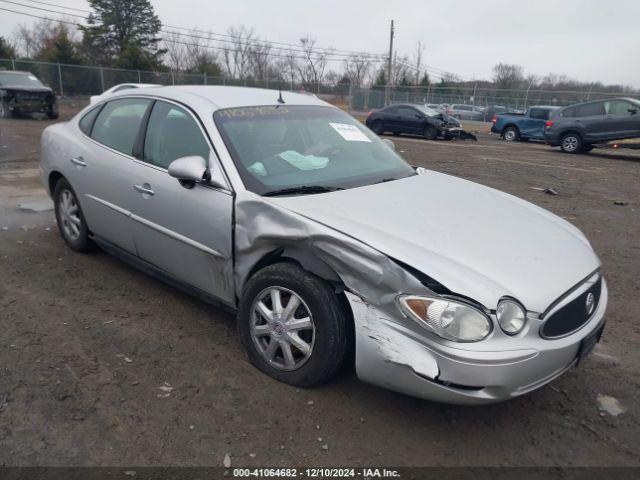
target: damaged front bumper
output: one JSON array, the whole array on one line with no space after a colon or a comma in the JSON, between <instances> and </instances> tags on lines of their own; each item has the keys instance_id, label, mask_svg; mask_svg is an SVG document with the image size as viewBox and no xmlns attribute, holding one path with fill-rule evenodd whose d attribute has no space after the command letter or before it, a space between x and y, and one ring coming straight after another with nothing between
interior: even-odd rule
<instances>
[{"instance_id":1,"label":"damaged front bumper","mask_svg":"<svg viewBox=\"0 0 640 480\"><path fill-rule=\"evenodd\" d=\"M508 400L536 389L553 380L577 363L582 340L602 327L607 301L607 288L603 281L601 300L594 316L579 330L563 338L552 340L544 340L537 334L542 322L536 319L530 319L530 341L525 338L515 346L496 338L486 338L481 348L472 344L447 345L419 333L406 325L407 318L393 318L355 295L346 294L353 312L356 336L356 373L362 381L420 398L444 403L478 405Z\"/></svg>"},{"instance_id":2,"label":"damaged front bumper","mask_svg":"<svg viewBox=\"0 0 640 480\"><path fill-rule=\"evenodd\" d=\"M446 127L441 129L441 135L446 139L451 139L455 138L463 140L469 139L477 142L477 138L475 134L466 131L459 127Z\"/></svg>"}]
</instances>

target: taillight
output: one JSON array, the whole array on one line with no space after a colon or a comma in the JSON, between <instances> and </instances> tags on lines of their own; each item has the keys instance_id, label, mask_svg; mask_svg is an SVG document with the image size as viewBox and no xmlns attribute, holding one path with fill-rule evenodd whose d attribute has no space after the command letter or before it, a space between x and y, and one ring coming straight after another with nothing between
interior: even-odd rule
<instances>
[{"instance_id":1,"label":"taillight","mask_svg":"<svg viewBox=\"0 0 640 480\"><path fill-rule=\"evenodd\" d=\"M491 121L495 124L497 121L497 116L493 116Z\"/></svg>"},{"instance_id":2,"label":"taillight","mask_svg":"<svg viewBox=\"0 0 640 480\"><path fill-rule=\"evenodd\" d=\"M553 126L554 122L553 120L547 120L545 124L545 128L549 128Z\"/></svg>"}]
</instances>

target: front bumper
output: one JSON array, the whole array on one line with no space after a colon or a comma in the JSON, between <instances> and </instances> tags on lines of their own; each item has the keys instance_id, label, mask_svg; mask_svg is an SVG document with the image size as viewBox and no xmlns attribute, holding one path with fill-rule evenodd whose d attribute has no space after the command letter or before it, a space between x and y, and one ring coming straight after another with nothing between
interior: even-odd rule
<instances>
[{"instance_id":1,"label":"front bumper","mask_svg":"<svg viewBox=\"0 0 640 480\"><path fill-rule=\"evenodd\" d=\"M354 316L356 335L356 369L358 377L363 381L406 394L429 400L454 404L486 404L507 400L537 389L556 378L576 364L582 340L602 326L607 302L607 288L603 279L601 298L596 311L590 320L577 331L565 337L553 340L545 340L537 335L542 321L530 318L528 329L532 331L526 342L508 338L501 341L492 341L496 348L473 349L473 344L444 345L403 325L407 319L394 319L352 294L347 294Z\"/></svg>"}]
</instances>

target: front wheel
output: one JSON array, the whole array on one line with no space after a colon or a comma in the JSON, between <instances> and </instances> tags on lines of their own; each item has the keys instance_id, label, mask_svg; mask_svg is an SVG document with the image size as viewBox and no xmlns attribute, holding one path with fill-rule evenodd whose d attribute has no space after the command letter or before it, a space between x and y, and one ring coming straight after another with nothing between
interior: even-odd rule
<instances>
[{"instance_id":1,"label":"front wheel","mask_svg":"<svg viewBox=\"0 0 640 480\"><path fill-rule=\"evenodd\" d=\"M347 353L347 318L338 298L329 284L292 263L279 263L264 268L251 278L244 289L238 312L238 331L251 363L264 373L282 382L301 387L309 387L325 383L333 378L343 364Z\"/></svg>"},{"instance_id":2,"label":"front wheel","mask_svg":"<svg viewBox=\"0 0 640 480\"><path fill-rule=\"evenodd\" d=\"M59 117L59 112L57 103L54 103L49 106L46 112L47 117L50 119L58 119Z\"/></svg>"},{"instance_id":3,"label":"front wheel","mask_svg":"<svg viewBox=\"0 0 640 480\"><path fill-rule=\"evenodd\" d=\"M85 252L91 250L92 245L85 219L76 195L73 189L69 183L65 178L61 178L56 184L53 195L56 219L59 230L66 244L73 250L80 252Z\"/></svg>"},{"instance_id":4,"label":"front wheel","mask_svg":"<svg viewBox=\"0 0 640 480\"><path fill-rule=\"evenodd\" d=\"M561 140L560 144L561 150L565 153L573 154L578 153L582 150L582 140L580 136L576 133L571 132L564 135Z\"/></svg>"},{"instance_id":5,"label":"front wheel","mask_svg":"<svg viewBox=\"0 0 640 480\"><path fill-rule=\"evenodd\" d=\"M427 125L424 130L423 133L424 138L428 140L434 140L437 138L438 132L435 127L431 125Z\"/></svg>"},{"instance_id":6,"label":"front wheel","mask_svg":"<svg viewBox=\"0 0 640 480\"><path fill-rule=\"evenodd\" d=\"M6 119L12 117L12 113L7 102L3 101L0 101L0 118Z\"/></svg>"}]
</instances>

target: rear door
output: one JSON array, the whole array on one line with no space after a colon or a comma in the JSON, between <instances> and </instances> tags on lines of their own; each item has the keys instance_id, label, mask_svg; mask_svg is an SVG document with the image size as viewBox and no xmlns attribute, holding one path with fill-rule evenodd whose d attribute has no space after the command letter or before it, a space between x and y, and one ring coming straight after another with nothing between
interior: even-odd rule
<instances>
[{"instance_id":1,"label":"rear door","mask_svg":"<svg viewBox=\"0 0 640 480\"><path fill-rule=\"evenodd\" d=\"M606 130L608 135L612 138L617 138L640 135L640 107L626 100L620 99L605 101L606 125Z\"/></svg>"},{"instance_id":2,"label":"rear door","mask_svg":"<svg viewBox=\"0 0 640 480\"><path fill-rule=\"evenodd\" d=\"M72 184L78 191L81 203L90 231L94 234L122 248L131 253L135 253L130 221L131 199L129 194L133 147L145 114L151 103L150 99L132 98L124 98L107 102L104 106L97 107L80 120L79 126L84 135L77 151L71 152L70 162L74 165ZM97 116L93 120L89 114Z\"/></svg>"},{"instance_id":3,"label":"rear door","mask_svg":"<svg viewBox=\"0 0 640 480\"><path fill-rule=\"evenodd\" d=\"M128 186L133 206L132 216L134 242L140 257L180 281L230 304L234 301L232 266L232 220L233 198L230 188L215 188L206 184L184 185L168 174L169 164L175 159L186 156L197 155L207 159L211 170L223 171L197 116L185 106L170 102L157 100L154 104L148 119L145 136L141 141L142 153L134 163Z\"/></svg>"},{"instance_id":4,"label":"rear door","mask_svg":"<svg viewBox=\"0 0 640 480\"><path fill-rule=\"evenodd\" d=\"M607 127L605 121L605 116L604 101L598 101L575 106L576 116L575 120L577 125L581 128L585 136L585 140L597 141L607 138Z\"/></svg>"}]
</instances>

